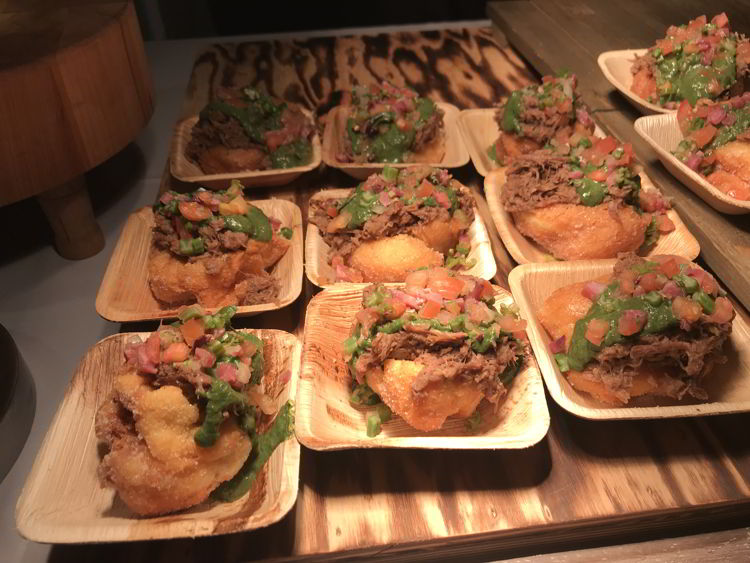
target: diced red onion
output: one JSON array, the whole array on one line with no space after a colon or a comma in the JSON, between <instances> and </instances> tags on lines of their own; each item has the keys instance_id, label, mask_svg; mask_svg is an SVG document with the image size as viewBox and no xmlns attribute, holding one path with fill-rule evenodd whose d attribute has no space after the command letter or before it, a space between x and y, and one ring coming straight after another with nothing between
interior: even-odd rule
<instances>
[{"instance_id":1,"label":"diced red onion","mask_svg":"<svg viewBox=\"0 0 750 563\"><path fill-rule=\"evenodd\" d=\"M614 187L616 183L617 177L617 173L618 172L614 171L607 176L606 181L606 185L610 188Z\"/></svg>"},{"instance_id":2,"label":"diced red onion","mask_svg":"<svg viewBox=\"0 0 750 563\"><path fill-rule=\"evenodd\" d=\"M439 169L437 176L438 180L442 186L443 185L448 186L452 177L450 173L447 170L443 169Z\"/></svg>"},{"instance_id":3,"label":"diced red onion","mask_svg":"<svg viewBox=\"0 0 750 563\"><path fill-rule=\"evenodd\" d=\"M291 378L292 372L288 369L284 371L279 375L279 383L283 385L289 382Z\"/></svg>"},{"instance_id":4,"label":"diced red onion","mask_svg":"<svg viewBox=\"0 0 750 563\"><path fill-rule=\"evenodd\" d=\"M159 201L163 204L167 204L174 199L174 195L169 192L166 192L161 196Z\"/></svg>"},{"instance_id":5,"label":"diced red onion","mask_svg":"<svg viewBox=\"0 0 750 563\"><path fill-rule=\"evenodd\" d=\"M380 203L385 206L387 206L391 203L390 197L386 191L382 191L379 197L379 199Z\"/></svg>"},{"instance_id":6,"label":"diced red onion","mask_svg":"<svg viewBox=\"0 0 750 563\"><path fill-rule=\"evenodd\" d=\"M207 368L212 367L215 362L215 358L214 354L205 348L197 347L195 350L195 355L202 367Z\"/></svg>"},{"instance_id":7,"label":"diced red onion","mask_svg":"<svg viewBox=\"0 0 750 563\"><path fill-rule=\"evenodd\" d=\"M736 121L737 118L735 113L727 113L723 120L720 122L724 125L729 126L733 125Z\"/></svg>"},{"instance_id":8,"label":"diced red onion","mask_svg":"<svg viewBox=\"0 0 750 563\"><path fill-rule=\"evenodd\" d=\"M712 50L708 50L703 53L701 57L701 63L705 65L711 65L712 62L714 58L714 53Z\"/></svg>"},{"instance_id":9,"label":"diced red onion","mask_svg":"<svg viewBox=\"0 0 750 563\"><path fill-rule=\"evenodd\" d=\"M674 281L670 280L664 286L661 290L661 293L665 296L669 298L673 298L684 295L683 291Z\"/></svg>"},{"instance_id":10,"label":"diced red onion","mask_svg":"<svg viewBox=\"0 0 750 563\"><path fill-rule=\"evenodd\" d=\"M451 322L456 316L456 315L447 310L443 310L438 313L436 317L435 317L437 321L443 324L447 324Z\"/></svg>"},{"instance_id":11,"label":"diced red onion","mask_svg":"<svg viewBox=\"0 0 750 563\"><path fill-rule=\"evenodd\" d=\"M723 120L726 115L726 111L724 109L720 104L711 109L707 116L707 120L714 125L718 125Z\"/></svg>"},{"instance_id":12,"label":"diced red onion","mask_svg":"<svg viewBox=\"0 0 750 563\"><path fill-rule=\"evenodd\" d=\"M742 98L745 103L750 102L750 91L747 91L742 94Z\"/></svg>"},{"instance_id":13,"label":"diced red onion","mask_svg":"<svg viewBox=\"0 0 750 563\"><path fill-rule=\"evenodd\" d=\"M700 164L703 158L703 153L700 151L692 154L685 162L686 165L693 170L697 171Z\"/></svg>"},{"instance_id":14,"label":"diced red onion","mask_svg":"<svg viewBox=\"0 0 750 563\"><path fill-rule=\"evenodd\" d=\"M406 293L396 289L392 289L391 293L393 297L401 301L410 307L416 309L420 307L424 300Z\"/></svg>"},{"instance_id":15,"label":"diced red onion","mask_svg":"<svg viewBox=\"0 0 750 563\"><path fill-rule=\"evenodd\" d=\"M733 108L738 109L742 108L746 104L746 100L741 96L740 96L733 98L730 102Z\"/></svg>"},{"instance_id":16,"label":"diced red onion","mask_svg":"<svg viewBox=\"0 0 750 563\"><path fill-rule=\"evenodd\" d=\"M137 359L138 369L140 373L156 374L158 370L156 364L149 359L145 344L137 348Z\"/></svg>"},{"instance_id":17,"label":"diced red onion","mask_svg":"<svg viewBox=\"0 0 750 563\"><path fill-rule=\"evenodd\" d=\"M430 290L425 289L421 289L417 291L418 295L426 300L432 301L442 306L443 301L443 297L439 294Z\"/></svg>"},{"instance_id":18,"label":"diced red onion","mask_svg":"<svg viewBox=\"0 0 750 563\"><path fill-rule=\"evenodd\" d=\"M561 353L565 351L565 343L566 339L565 335L564 335L550 342L549 346L549 350L553 353Z\"/></svg>"},{"instance_id":19,"label":"diced red onion","mask_svg":"<svg viewBox=\"0 0 750 563\"><path fill-rule=\"evenodd\" d=\"M593 122L590 116L587 111L579 107L576 111L576 116L578 121L584 126L588 126L594 123Z\"/></svg>"},{"instance_id":20,"label":"diced red onion","mask_svg":"<svg viewBox=\"0 0 750 563\"><path fill-rule=\"evenodd\" d=\"M569 173L569 178L572 179L579 179L583 177L583 171L581 170L574 170Z\"/></svg>"},{"instance_id":21,"label":"diced red onion","mask_svg":"<svg viewBox=\"0 0 750 563\"><path fill-rule=\"evenodd\" d=\"M584 286L581 293L583 296L593 301L607 288L607 285L602 283L593 281L588 281Z\"/></svg>"},{"instance_id":22,"label":"diced red onion","mask_svg":"<svg viewBox=\"0 0 750 563\"><path fill-rule=\"evenodd\" d=\"M701 39L696 42L696 44L700 51L706 51L710 49L711 48L711 44L707 41L705 39Z\"/></svg>"}]
</instances>

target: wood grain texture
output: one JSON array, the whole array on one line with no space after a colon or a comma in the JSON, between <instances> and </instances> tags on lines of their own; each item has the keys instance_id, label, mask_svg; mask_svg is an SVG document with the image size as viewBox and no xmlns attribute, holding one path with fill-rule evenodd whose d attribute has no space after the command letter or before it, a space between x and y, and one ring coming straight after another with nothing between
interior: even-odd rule
<instances>
[{"instance_id":1,"label":"wood grain texture","mask_svg":"<svg viewBox=\"0 0 750 563\"><path fill-rule=\"evenodd\" d=\"M628 407L613 407L605 405L572 387L565 376L559 370L553 355L549 349L550 338L537 318L536 313L554 290L579 282L591 280L611 274L615 260L591 260L566 263L532 264L520 266L511 272L510 280L511 288L524 317L528 320L530 340L551 396L562 407L576 415L592 420L613 420L680 417L711 415L744 412L750 412L750 325L744 311L740 310L732 325L732 333L726 346L728 363L716 366L703 382L709 397L707 402L646 398L634 399Z\"/></svg>"},{"instance_id":2,"label":"wood grain texture","mask_svg":"<svg viewBox=\"0 0 750 563\"><path fill-rule=\"evenodd\" d=\"M44 6L37 3L27 3L0 15L0 112L3 134L0 138L0 206L40 193L75 178L110 157L132 140L150 118L153 110L151 81L133 2L115 2L68 2L68 6Z\"/></svg>"},{"instance_id":3,"label":"wood grain texture","mask_svg":"<svg viewBox=\"0 0 750 563\"><path fill-rule=\"evenodd\" d=\"M326 122L323 140L323 161L328 165L340 169L356 179L364 180L371 174L379 172L386 164L370 163L348 163L339 161L336 156L343 152L343 140L339 135L340 131L345 131L345 121L348 116L348 109L340 106L331 111ZM460 167L468 163L469 155L464 145L458 126L459 109L454 105L438 101L435 105L444 112L444 143L445 151L442 158L439 162L423 162L432 166L450 169ZM401 168L409 166L414 163L387 164L391 167Z\"/></svg>"},{"instance_id":4,"label":"wood grain texture","mask_svg":"<svg viewBox=\"0 0 750 563\"><path fill-rule=\"evenodd\" d=\"M335 274L328 258L330 248L323 238L318 227L312 223L308 222L305 240L305 272L308 279L318 287L324 288L335 284ZM497 272L497 268L492 252L488 233L481 216L475 206L475 217L468 233L471 244L471 249L467 257L470 260L476 260L476 265L462 273L479 277L491 281ZM351 193L352 189L330 189L317 192L309 199L345 198Z\"/></svg>"},{"instance_id":5,"label":"wood grain texture","mask_svg":"<svg viewBox=\"0 0 750 563\"><path fill-rule=\"evenodd\" d=\"M300 446L294 439L287 440L276 449L246 496L231 503L205 502L185 511L157 517L137 517L123 504L113 489L100 487L96 471L102 455L94 430L95 413L108 397L115 379L123 364L123 350L129 334L118 334L106 338L92 347L82 359L38 453L16 507L16 525L23 536L36 542L63 543L127 541L222 534L267 526L283 518L295 502L298 488ZM277 409L295 396L300 365L300 341L294 336L282 331L265 329L253 332L263 340L265 363L263 385L265 393L273 398ZM292 373L289 381L283 384L280 380L286 372ZM139 333L144 339L150 333Z\"/></svg>"},{"instance_id":6,"label":"wood grain texture","mask_svg":"<svg viewBox=\"0 0 750 563\"><path fill-rule=\"evenodd\" d=\"M502 191L505 184L505 169L499 169L490 173L485 179L485 193L495 226L498 231L503 242L515 260L520 264L548 262L556 260L552 255L534 241L524 236L516 227L512 215L506 211L501 202ZM700 252L700 247L675 210L671 209L665 213L675 226L675 230L667 234L662 234L656 243L644 256L667 254L682 256L690 260L696 259ZM641 171L640 175L642 188L647 191L656 189L646 174Z\"/></svg>"},{"instance_id":7,"label":"wood grain texture","mask_svg":"<svg viewBox=\"0 0 750 563\"><path fill-rule=\"evenodd\" d=\"M373 412L372 408L358 408L350 403L351 379L342 351L343 343L349 334L357 313L362 310L362 284L339 284L319 294L309 302L306 318L304 348L304 360L297 397L296 434L302 444L316 450L333 450L349 448L418 448L441 449L514 449L530 447L542 440L549 426L549 416L540 376L533 358L527 357L525 366L514 380L507 396L497 410L486 400L480 404L481 425L476 432L468 430L465 419L449 418L439 430L422 432L413 428L397 415L390 421L383 424L381 433L375 437L368 437L366 431L367 416ZM497 288L496 300L499 304L512 305L513 299L509 292Z\"/></svg>"},{"instance_id":8,"label":"wood grain texture","mask_svg":"<svg viewBox=\"0 0 750 563\"><path fill-rule=\"evenodd\" d=\"M728 195L714 186L703 176L692 170L672 154L683 137L677 121L676 114L640 117L636 120L634 126L635 130L653 149L664 166L677 178L712 207L721 212L733 215L745 214L750 213L750 201L739 200Z\"/></svg>"},{"instance_id":9,"label":"wood grain texture","mask_svg":"<svg viewBox=\"0 0 750 563\"><path fill-rule=\"evenodd\" d=\"M153 295L149 286L148 262L152 244L154 219L152 210L146 207L130 215L119 238L101 282L96 299L96 312L106 319L117 322L127 322L171 318L176 317L180 308L162 304ZM302 221L300 209L294 203L284 200L252 200L265 214L280 221L282 226L292 228L292 237L287 252L269 271L280 287L277 298L274 302L237 306L237 315L247 315L280 308L289 305L299 297L302 289L303 263L303 248Z\"/></svg>"},{"instance_id":10,"label":"wood grain texture","mask_svg":"<svg viewBox=\"0 0 750 563\"><path fill-rule=\"evenodd\" d=\"M260 186L278 186L287 184L304 173L313 170L321 164L321 144L320 137L316 132L312 140L312 157L310 163L300 166L283 169L275 169L215 174L206 174L198 165L187 158L185 152L191 138L194 125L198 122L198 116L192 116L177 123L171 144L169 161L171 174L179 181L188 183L197 184L215 189L227 189L233 179L240 180L246 188ZM310 111L302 108L302 112L311 117Z\"/></svg>"},{"instance_id":11,"label":"wood grain texture","mask_svg":"<svg viewBox=\"0 0 750 563\"><path fill-rule=\"evenodd\" d=\"M651 180L664 194L673 199L674 207L700 245L702 258L724 283L746 307L750 305L750 216L726 217L709 207L657 162L657 155L649 145L633 131L633 122L640 114L629 101L613 90L596 63L599 53L616 49L637 48L650 45L663 36L667 26L686 22L709 9L701 0L666 0L659 2L636 0L625 3L599 2L595 0L566 0L561 2L535 1L492 2L488 7L488 14L510 41L541 75L564 67L576 73L582 98L593 111L598 124L609 133L624 141L632 142L636 153ZM741 0L718 0L710 6L712 13L728 12L733 29L745 33L750 32L750 12Z\"/></svg>"},{"instance_id":12,"label":"wood grain texture","mask_svg":"<svg viewBox=\"0 0 750 563\"><path fill-rule=\"evenodd\" d=\"M647 48L640 49L626 49L602 52L597 58L597 63L603 74L612 85L644 114L648 115L654 113L675 113L677 110L670 110L649 102L631 91L633 76L630 70L636 56L642 56L647 52Z\"/></svg>"}]
</instances>

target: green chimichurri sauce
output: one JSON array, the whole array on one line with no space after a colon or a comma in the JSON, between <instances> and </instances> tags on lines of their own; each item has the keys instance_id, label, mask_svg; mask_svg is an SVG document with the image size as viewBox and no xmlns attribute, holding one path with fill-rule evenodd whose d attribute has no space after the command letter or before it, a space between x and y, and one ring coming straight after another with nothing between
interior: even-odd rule
<instances>
[{"instance_id":1,"label":"green chimichurri sauce","mask_svg":"<svg viewBox=\"0 0 750 563\"><path fill-rule=\"evenodd\" d=\"M231 479L223 483L211 493L212 498L224 502L229 502L239 499L249 491L263 466L268 460L276 447L292 436L294 431L294 401L288 401L282 407L273 422L272 427L262 434L251 433L252 449L246 461L238 473Z\"/></svg>"},{"instance_id":2,"label":"green chimichurri sauce","mask_svg":"<svg viewBox=\"0 0 750 563\"><path fill-rule=\"evenodd\" d=\"M277 168L281 169L302 166L310 162L312 157L312 144L306 139L298 139L290 143L281 146L271 153L271 160L273 168Z\"/></svg>"},{"instance_id":3,"label":"green chimichurri sauce","mask_svg":"<svg viewBox=\"0 0 750 563\"><path fill-rule=\"evenodd\" d=\"M281 121L281 114L286 104L275 105L267 96L259 95L258 103L249 102L245 107L239 107L220 100L212 101L201 111L201 118L213 111L218 111L236 119L242 126L248 137L258 144L265 144L264 134L268 131L281 129L283 125Z\"/></svg>"},{"instance_id":4,"label":"green chimichurri sauce","mask_svg":"<svg viewBox=\"0 0 750 563\"><path fill-rule=\"evenodd\" d=\"M621 335L618 330L618 321L625 310L635 309L645 311L647 315L647 323L640 333L651 334L662 332L673 326L677 326L679 322L673 313L671 300L663 299L658 293L652 292L640 297L618 298L614 296L614 292L619 286L619 282L615 281L600 295L584 317L576 322L570 345L567 354L558 354L558 363L562 369L567 368L579 371L583 370L586 364L593 359L598 352L604 348L623 341L628 337ZM584 337L589 323L592 319L601 319L606 321L611 325L600 346L594 345Z\"/></svg>"},{"instance_id":5,"label":"green chimichurri sauce","mask_svg":"<svg viewBox=\"0 0 750 563\"><path fill-rule=\"evenodd\" d=\"M522 132L520 124L520 116L523 110L522 98L524 94L524 90L517 90L512 93L505 105L501 122L502 129L506 132L519 134L519 136Z\"/></svg>"},{"instance_id":6,"label":"green chimichurri sauce","mask_svg":"<svg viewBox=\"0 0 750 563\"><path fill-rule=\"evenodd\" d=\"M581 199L581 203L586 206L595 206L600 204L608 194L607 186L604 182L596 181L589 178L582 178L576 186L576 190Z\"/></svg>"}]
</instances>

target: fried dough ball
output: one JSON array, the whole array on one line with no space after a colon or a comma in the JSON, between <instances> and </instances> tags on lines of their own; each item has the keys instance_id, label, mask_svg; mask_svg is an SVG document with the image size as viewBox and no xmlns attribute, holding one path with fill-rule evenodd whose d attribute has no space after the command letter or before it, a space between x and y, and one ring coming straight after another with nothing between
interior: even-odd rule
<instances>
[{"instance_id":1,"label":"fried dough ball","mask_svg":"<svg viewBox=\"0 0 750 563\"><path fill-rule=\"evenodd\" d=\"M587 368L582 372L571 370L564 374L572 386L577 390L589 394L596 399L604 403L615 406L622 406L627 404L630 398L647 395L674 397L676 392L681 386L679 380L672 377L672 369L643 364L632 378L630 386L618 393L607 386ZM576 321L585 316L592 304L591 300L581 295L586 282L579 282L555 290L545 301L537 312L537 318L553 341L563 336L567 347L571 341ZM612 280L610 276L604 276L595 280L605 284ZM681 263L685 260L680 258Z\"/></svg>"},{"instance_id":2,"label":"fried dough ball","mask_svg":"<svg viewBox=\"0 0 750 563\"><path fill-rule=\"evenodd\" d=\"M464 418L472 415L484 396L473 381L443 379L431 382L418 394L413 393L412 385L424 367L415 361L389 359L384 362L384 370L372 370L366 374L366 382L392 411L400 416L411 426L422 431L438 430L449 416Z\"/></svg>"},{"instance_id":3,"label":"fried dough ball","mask_svg":"<svg viewBox=\"0 0 750 563\"><path fill-rule=\"evenodd\" d=\"M742 200L750 200L750 143L745 141L733 141L717 149L714 153L719 168L707 176L707 180L723 192L732 197Z\"/></svg>"},{"instance_id":4,"label":"fried dough ball","mask_svg":"<svg viewBox=\"0 0 750 563\"><path fill-rule=\"evenodd\" d=\"M267 153L259 148L232 149L222 146L217 145L205 149L200 153L199 160L199 165L203 172L207 174L215 174L256 170L266 168Z\"/></svg>"},{"instance_id":5,"label":"fried dough ball","mask_svg":"<svg viewBox=\"0 0 750 563\"><path fill-rule=\"evenodd\" d=\"M250 238L244 251L225 252L219 255L202 257L194 261L185 262L167 251L152 248L149 260L149 284L152 292L159 301L174 305L193 302L197 300L199 304L208 307L219 307L243 302L242 290L245 286L241 283L251 275L258 275L277 262L288 251L289 241L275 234L270 242L260 242Z\"/></svg>"},{"instance_id":6,"label":"fried dough ball","mask_svg":"<svg viewBox=\"0 0 750 563\"><path fill-rule=\"evenodd\" d=\"M459 235L464 227L459 220L452 218L448 221L442 220L434 220L429 223L412 228L411 234L424 242L431 248L445 255L459 243Z\"/></svg>"},{"instance_id":7,"label":"fried dough ball","mask_svg":"<svg viewBox=\"0 0 750 563\"><path fill-rule=\"evenodd\" d=\"M439 252L430 248L424 241L409 235L401 234L391 237L362 243L349 258L349 265L363 273L365 281L376 282L403 281L410 271L424 267L443 266L443 255Z\"/></svg>"},{"instance_id":8,"label":"fried dough ball","mask_svg":"<svg viewBox=\"0 0 750 563\"><path fill-rule=\"evenodd\" d=\"M532 239L558 259L569 260L614 258L621 252L636 251L644 242L649 220L647 215L639 215L629 206L618 207L616 211L610 210L606 204L591 207L571 204L556 204L547 207L512 213L516 228L524 235Z\"/></svg>"},{"instance_id":9,"label":"fried dough ball","mask_svg":"<svg viewBox=\"0 0 750 563\"><path fill-rule=\"evenodd\" d=\"M156 515L186 508L204 501L213 489L236 474L245 462L251 450L251 442L247 434L238 427L232 417L222 424L219 438L212 447L199 447L192 438L199 427L200 416L198 407L188 401L178 387L169 385L155 389L150 386L147 379L133 372L127 372L117 377L112 395L97 413L95 427L97 437L105 442L110 450L101 461L99 472L102 483L115 487L120 497L131 510L140 515Z\"/></svg>"}]
</instances>

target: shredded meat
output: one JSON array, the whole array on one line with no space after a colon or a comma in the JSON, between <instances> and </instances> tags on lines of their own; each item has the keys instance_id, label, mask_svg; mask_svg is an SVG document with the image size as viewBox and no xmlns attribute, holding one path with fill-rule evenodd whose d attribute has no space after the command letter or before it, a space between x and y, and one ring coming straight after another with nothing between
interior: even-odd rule
<instances>
[{"instance_id":1,"label":"shredded meat","mask_svg":"<svg viewBox=\"0 0 750 563\"><path fill-rule=\"evenodd\" d=\"M519 352L513 342L507 339L499 341L495 350L484 354L478 354L471 349L463 333L449 333L432 330L417 332L405 330L391 334L378 333L372 343L372 348L358 357L356 365L357 374L363 374L371 369L381 367L386 359L413 360L426 366L412 386L414 392L419 393L431 382L446 379L460 378L475 381L489 401L495 403L507 393L498 377L510 365L515 363Z\"/></svg>"},{"instance_id":2,"label":"shredded meat","mask_svg":"<svg viewBox=\"0 0 750 563\"><path fill-rule=\"evenodd\" d=\"M519 124L521 129L520 136L533 140L542 146L552 139L565 128L569 129L568 135L572 134L572 129L576 116L568 109L563 111L556 106L551 106L544 108L540 108L536 97L529 95L524 95L522 101L522 109L519 115ZM500 107L495 114L495 119L501 131L504 108Z\"/></svg>"},{"instance_id":3,"label":"shredded meat","mask_svg":"<svg viewBox=\"0 0 750 563\"><path fill-rule=\"evenodd\" d=\"M339 254L346 260L363 242L380 239L401 234L409 234L412 229L439 219L450 220L450 211L442 207L419 207L415 204L407 205L401 200L395 200L386 207L383 213L374 215L359 229L350 230L346 229L329 234L326 229L331 219L326 210L331 207L336 208L340 200L333 199L321 200L310 200L309 217L310 222L318 226L325 241L331 247L332 254ZM460 188L457 192L459 207L466 213L469 223L474 220L473 199L471 193Z\"/></svg>"},{"instance_id":4,"label":"shredded meat","mask_svg":"<svg viewBox=\"0 0 750 563\"><path fill-rule=\"evenodd\" d=\"M570 182L570 171L566 168L567 158L554 156L541 152L537 152L516 157L510 166L506 178L506 183L502 191L501 201L505 209L510 212L516 212L546 207L560 203L579 204L580 198L575 188ZM604 199L602 204L612 201L619 202L625 199L631 192L628 188L615 185L608 188L608 194Z\"/></svg>"},{"instance_id":5,"label":"shredded meat","mask_svg":"<svg viewBox=\"0 0 750 563\"><path fill-rule=\"evenodd\" d=\"M237 295L244 295L241 304L245 305L249 305L272 302L277 298L280 288L277 280L267 272L263 271L259 274L253 275L237 285Z\"/></svg>"}]
</instances>

